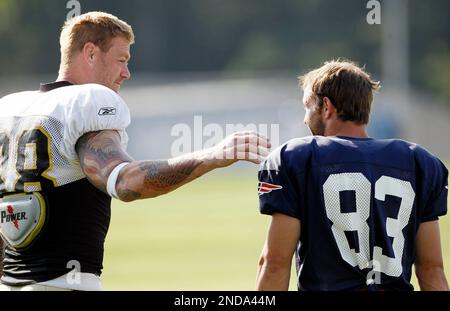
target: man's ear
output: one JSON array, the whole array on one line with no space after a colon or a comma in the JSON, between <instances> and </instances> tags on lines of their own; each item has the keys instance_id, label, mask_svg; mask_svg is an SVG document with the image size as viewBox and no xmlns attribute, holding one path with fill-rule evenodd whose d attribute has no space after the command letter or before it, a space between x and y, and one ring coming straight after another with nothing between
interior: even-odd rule
<instances>
[{"instance_id":1,"label":"man's ear","mask_svg":"<svg viewBox=\"0 0 450 311\"><path fill-rule=\"evenodd\" d=\"M96 45L91 42L89 42L84 45L82 53L83 53L83 58L88 64L92 65L95 59L99 49L98 48Z\"/></svg>"},{"instance_id":2,"label":"man's ear","mask_svg":"<svg viewBox=\"0 0 450 311\"><path fill-rule=\"evenodd\" d=\"M323 97L323 115L325 119L329 119L334 117L336 113L336 108L328 97Z\"/></svg>"}]
</instances>

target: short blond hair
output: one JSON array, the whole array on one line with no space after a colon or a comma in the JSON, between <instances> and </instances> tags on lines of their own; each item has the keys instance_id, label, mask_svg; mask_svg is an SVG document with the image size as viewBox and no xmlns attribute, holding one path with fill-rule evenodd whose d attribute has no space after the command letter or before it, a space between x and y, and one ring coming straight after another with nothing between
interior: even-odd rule
<instances>
[{"instance_id":1,"label":"short blond hair","mask_svg":"<svg viewBox=\"0 0 450 311\"><path fill-rule=\"evenodd\" d=\"M61 65L66 68L72 61L74 56L84 48L85 44L91 42L100 48L103 52L107 52L111 46L111 40L119 36L124 38L133 44L135 37L131 26L113 15L105 12L89 12L73 18L65 22L62 28L60 37L61 55Z\"/></svg>"},{"instance_id":2,"label":"short blond hair","mask_svg":"<svg viewBox=\"0 0 450 311\"><path fill-rule=\"evenodd\" d=\"M304 89L310 86L312 93L318 98L318 105L321 110L323 103L323 97L328 97L336 109L340 119L344 121L352 121L361 124L367 124L369 120L369 116L373 99L373 92L379 90L380 86L380 82L372 80L369 74L353 62L346 60L333 60L325 63L322 67L311 71L305 75L299 77L299 86Z\"/></svg>"}]
</instances>

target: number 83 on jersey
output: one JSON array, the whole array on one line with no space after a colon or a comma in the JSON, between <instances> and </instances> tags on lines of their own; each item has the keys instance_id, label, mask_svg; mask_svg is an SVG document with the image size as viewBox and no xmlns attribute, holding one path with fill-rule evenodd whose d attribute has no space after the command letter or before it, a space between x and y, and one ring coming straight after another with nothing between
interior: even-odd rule
<instances>
[{"instance_id":1,"label":"number 83 on jersey","mask_svg":"<svg viewBox=\"0 0 450 311\"><path fill-rule=\"evenodd\" d=\"M330 175L323 186L324 202L327 216L332 223L331 229L342 258L348 263L354 267L358 266L360 270L369 268L396 278L402 274L402 260L405 242L405 238L402 231L408 224L414 203L415 193L410 182L387 176L381 176L374 185L374 198L383 203L387 195L402 198L397 219L387 217L385 226L387 235L392 239L393 258L382 254L382 248L374 245L371 259L370 240L370 229L368 220L371 215L372 187L371 182L361 173L343 173ZM341 212L340 193L344 191L353 191L355 195L356 211L349 213ZM349 231L356 232L358 238L359 252L351 248L345 234ZM380 206L386 207L382 204Z\"/></svg>"}]
</instances>

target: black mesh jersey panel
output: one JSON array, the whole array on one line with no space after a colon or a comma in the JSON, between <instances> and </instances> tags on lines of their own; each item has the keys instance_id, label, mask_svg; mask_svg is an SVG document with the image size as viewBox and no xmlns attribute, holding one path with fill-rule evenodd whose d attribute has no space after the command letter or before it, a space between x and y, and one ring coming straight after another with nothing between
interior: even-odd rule
<instances>
[{"instance_id":1,"label":"black mesh jersey panel","mask_svg":"<svg viewBox=\"0 0 450 311\"><path fill-rule=\"evenodd\" d=\"M92 273L97 275L101 275L105 239L110 221L110 211L111 198L106 194L96 188L86 179L82 180L41 193L45 196L47 203L47 217L46 222L40 234L27 249L18 251L6 246L5 253L2 282L9 285L21 285L50 280L65 274L73 268L69 263L74 260L78 261L82 272Z\"/></svg>"}]
</instances>

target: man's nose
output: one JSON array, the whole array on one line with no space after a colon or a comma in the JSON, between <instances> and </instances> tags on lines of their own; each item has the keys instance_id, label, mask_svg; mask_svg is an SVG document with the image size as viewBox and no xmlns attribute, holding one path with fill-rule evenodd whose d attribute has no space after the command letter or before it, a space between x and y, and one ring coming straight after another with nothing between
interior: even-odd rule
<instances>
[{"instance_id":1,"label":"man's nose","mask_svg":"<svg viewBox=\"0 0 450 311\"><path fill-rule=\"evenodd\" d=\"M121 73L121 77L125 80L127 80L131 78L131 74L129 69L128 66L124 66L126 67L123 69Z\"/></svg>"}]
</instances>

